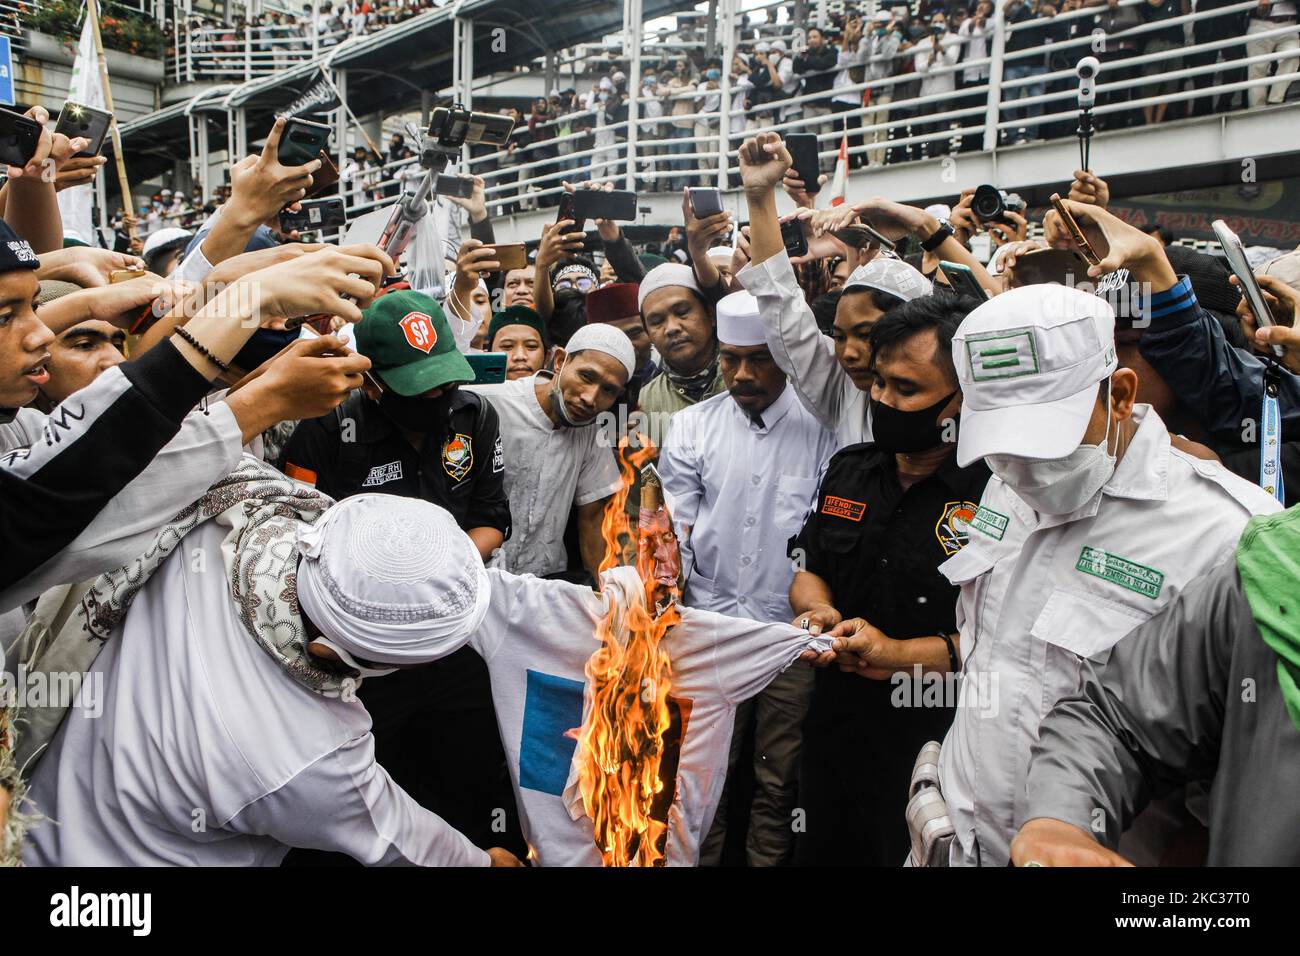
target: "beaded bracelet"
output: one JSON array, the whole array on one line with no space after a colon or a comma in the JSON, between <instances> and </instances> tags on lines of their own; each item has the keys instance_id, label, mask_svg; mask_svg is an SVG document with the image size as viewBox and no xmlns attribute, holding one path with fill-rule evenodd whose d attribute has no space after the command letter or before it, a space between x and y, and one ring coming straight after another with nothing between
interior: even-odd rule
<instances>
[{"instance_id":1,"label":"beaded bracelet","mask_svg":"<svg viewBox=\"0 0 1300 956\"><path fill-rule=\"evenodd\" d=\"M196 350L201 356L224 372L230 372L229 365L215 356L190 333L184 327L178 326L173 331Z\"/></svg>"}]
</instances>

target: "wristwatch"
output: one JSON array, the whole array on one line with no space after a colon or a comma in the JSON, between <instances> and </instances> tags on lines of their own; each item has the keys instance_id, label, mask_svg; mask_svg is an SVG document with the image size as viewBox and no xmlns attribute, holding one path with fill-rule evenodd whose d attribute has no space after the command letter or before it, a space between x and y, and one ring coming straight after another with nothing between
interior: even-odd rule
<instances>
[{"instance_id":1,"label":"wristwatch","mask_svg":"<svg viewBox=\"0 0 1300 956\"><path fill-rule=\"evenodd\" d=\"M927 252L932 252L948 238L953 235L955 231L949 220L945 218L938 219L939 226L931 236L920 243L922 249Z\"/></svg>"}]
</instances>

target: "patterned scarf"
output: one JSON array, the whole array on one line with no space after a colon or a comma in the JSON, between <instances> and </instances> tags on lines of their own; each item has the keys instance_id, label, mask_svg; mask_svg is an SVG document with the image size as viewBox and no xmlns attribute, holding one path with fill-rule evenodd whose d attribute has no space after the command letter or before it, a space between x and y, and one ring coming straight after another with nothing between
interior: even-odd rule
<instances>
[{"instance_id":1,"label":"patterned scarf","mask_svg":"<svg viewBox=\"0 0 1300 956\"><path fill-rule=\"evenodd\" d=\"M664 371L670 383L675 387L683 390L694 403L700 401L713 383L717 377L720 357L720 348L715 345L715 350L712 358L705 368L696 373L686 375L675 372L670 364L665 360L663 364Z\"/></svg>"},{"instance_id":2,"label":"patterned scarf","mask_svg":"<svg viewBox=\"0 0 1300 956\"><path fill-rule=\"evenodd\" d=\"M112 633L125 619L132 603L156 571L178 550L187 535L208 520L229 529L221 547L231 596L245 630L279 666L304 687L331 698L358 687L359 679L344 677L318 666L306 651L309 638L298 607L295 584L298 555L296 544L299 526L314 524L335 502L314 488L298 484L261 460L245 455L237 467L160 528L146 552L131 562L92 581L65 625L52 634L24 633L18 645L24 648L29 670L87 672ZM32 761L54 736L65 714L66 708L44 707L24 709L16 752L22 770L30 776ZM36 614L28 629L49 626Z\"/></svg>"}]
</instances>

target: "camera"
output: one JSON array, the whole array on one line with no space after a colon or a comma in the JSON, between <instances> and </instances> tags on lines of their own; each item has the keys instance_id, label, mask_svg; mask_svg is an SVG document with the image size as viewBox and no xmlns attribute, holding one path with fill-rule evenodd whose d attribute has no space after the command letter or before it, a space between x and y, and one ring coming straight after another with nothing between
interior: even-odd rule
<instances>
[{"instance_id":1,"label":"camera","mask_svg":"<svg viewBox=\"0 0 1300 956\"><path fill-rule=\"evenodd\" d=\"M1026 202L1016 193L1008 193L992 184L983 184L976 189L971 202L972 213L981 221L1008 222L1005 213L1010 212L1022 213L1026 208Z\"/></svg>"},{"instance_id":2,"label":"camera","mask_svg":"<svg viewBox=\"0 0 1300 956\"><path fill-rule=\"evenodd\" d=\"M471 111L456 103L449 107L439 107L432 112L427 138L434 141L434 146L442 152L456 153L465 145L481 145L502 146L506 144L514 127L513 119L502 114Z\"/></svg>"},{"instance_id":3,"label":"camera","mask_svg":"<svg viewBox=\"0 0 1300 956\"><path fill-rule=\"evenodd\" d=\"M1080 109L1090 108L1095 104L1097 76L1100 69L1100 63L1096 57L1088 56L1079 60L1076 66L1076 73L1079 80L1078 97Z\"/></svg>"}]
</instances>

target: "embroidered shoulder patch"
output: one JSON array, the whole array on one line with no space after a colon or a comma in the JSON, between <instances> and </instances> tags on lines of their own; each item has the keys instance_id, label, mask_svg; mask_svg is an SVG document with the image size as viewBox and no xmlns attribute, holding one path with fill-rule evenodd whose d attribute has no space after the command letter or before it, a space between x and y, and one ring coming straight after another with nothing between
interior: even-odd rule
<instances>
[{"instance_id":1,"label":"embroidered shoulder patch","mask_svg":"<svg viewBox=\"0 0 1300 956\"><path fill-rule=\"evenodd\" d=\"M821 513L850 520L856 522L860 522L867 508L865 503L830 495L824 497Z\"/></svg>"},{"instance_id":2,"label":"embroidered shoulder patch","mask_svg":"<svg viewBox=\"0 0 1300 956\"><path fill-rule=\"evenodd\" d=\"M981 505L969 523L970 528L996 540L1002 540L1009 521L1008 517Z\"/></svg>"},{"instance_id":3,"label":"embroidered shoulder patch","mask_svg":"<svg viewBox=\"0 0 1300 956\"><path fill-rule=\"evenodd\" d=\"M1141 565L1098 548L1084 545L1076 566L1076 570L1110 582L1153 600L1157 599L1162 588L1164 576L1163 572Z\"/></svg>"}]
</instances>

